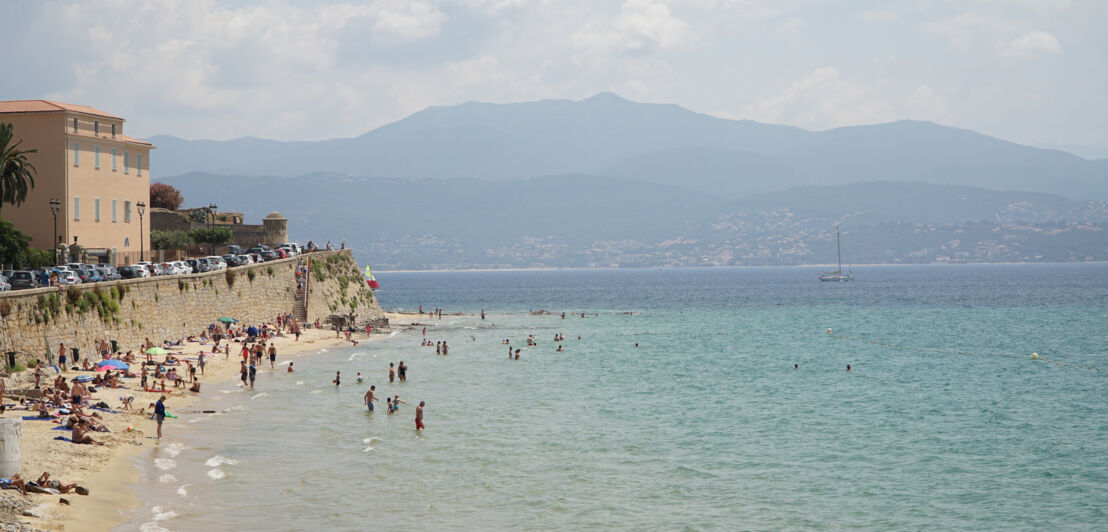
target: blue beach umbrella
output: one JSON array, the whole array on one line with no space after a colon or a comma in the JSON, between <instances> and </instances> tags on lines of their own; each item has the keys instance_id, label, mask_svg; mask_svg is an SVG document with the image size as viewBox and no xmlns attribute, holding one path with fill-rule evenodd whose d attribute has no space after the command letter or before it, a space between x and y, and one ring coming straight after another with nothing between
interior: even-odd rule
<instances>
[{"instance_id":1,"label":"blue beach umbrella","mask_svg":"<svg viewBox=\"0 0 1108 532\"><path fill-rule=\"evenodd\" d=\"M120 360L114 359L101 360L97 365L102 367L107 366L123 370L129 369L129 365L124 362Z\"/></svg>"}]
</instances>

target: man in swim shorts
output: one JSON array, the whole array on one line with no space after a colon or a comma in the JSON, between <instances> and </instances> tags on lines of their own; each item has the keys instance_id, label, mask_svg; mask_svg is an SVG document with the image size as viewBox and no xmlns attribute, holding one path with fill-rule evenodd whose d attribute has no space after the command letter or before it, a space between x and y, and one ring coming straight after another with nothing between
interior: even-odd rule
<instances>
[{"instance_id":1,"label":"man in swim shorts","mask_svg":"<svg viewBox=\"0 0 1108 532\"><path fill-rule=\"evenodd\" d=\"M421 430L425 428L423 422L423 409L425 405L425 401L421 401L416 409L415 419L416 431Z\"/></svg>"},{"instance_id":2,"label":"man in swim shorts","mask_svg":"<svg viewBox=\"0 0 1108 532\"><path fill-rule=\"evenodd\" d=\"M367 406L369 411L374 411L373 401L377 400L375 396L375 385L371 385L370 389L366 393L364 396L364 401Z\"/></svg>"}]
</instances>

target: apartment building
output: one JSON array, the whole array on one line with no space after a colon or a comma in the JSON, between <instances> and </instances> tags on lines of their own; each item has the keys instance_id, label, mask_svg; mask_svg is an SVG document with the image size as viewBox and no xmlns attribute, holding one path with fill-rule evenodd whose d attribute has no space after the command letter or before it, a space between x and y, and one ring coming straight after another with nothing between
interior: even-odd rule
<instances>
[{"instance_id":1,"label":"apartment building","mask_svg":"<svg viewBox=\"0 0 1108 532\"><path fill-rule=\"evenodd\" d=\"M44 100L0 101L0 122L14 124L14 139L22 140L21 149L37 149L27 157L36 169L35 186L20 206L4 205L2 216L31 237L33 247L51 249L57 242L78 243L94 256L106 258L116 256L115 263L135 263L141 249L149 253L149 217L145 218L140 228L139 204L149 205L150 165L149 154L154 145L123 134L124 119L91 107ZM59 200L56 219L51 208L51 200Z\"/></svg>"}]
</instances>

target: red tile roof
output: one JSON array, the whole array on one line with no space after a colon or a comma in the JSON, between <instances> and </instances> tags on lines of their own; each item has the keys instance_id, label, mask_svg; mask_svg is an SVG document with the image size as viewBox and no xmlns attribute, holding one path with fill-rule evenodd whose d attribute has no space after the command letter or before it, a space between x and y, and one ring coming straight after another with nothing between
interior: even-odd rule
<instances>
[{"instance_id":1,"label":"red tile roof","mask_svg":"<svg viewBox=\"0 0 1108 532\"><path fill-rule=\"evenodd\" d=\"M113 119L124 120L122 118L88 106L71 104L39 99L41 100L20 100L0 101L0 113L26 113L49 112L61 112L66 111L109 118Z\"/></svg>"}]
</instances>

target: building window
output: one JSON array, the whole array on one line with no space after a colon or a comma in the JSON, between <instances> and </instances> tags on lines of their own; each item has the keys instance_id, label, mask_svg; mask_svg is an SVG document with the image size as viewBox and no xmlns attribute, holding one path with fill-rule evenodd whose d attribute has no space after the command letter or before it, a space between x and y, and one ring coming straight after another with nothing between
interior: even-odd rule
<instances>
[{"instance_id":1,"label":"building window","mask_svg":"<svg viewBox=\"0 0 1108 532\"><path fill-rule=\"evenodd\" d=\"M124 152L124 174L129 174L129 154L128 152Z\"/></svg>"},{"instance_id":2,"label":"building window","mask_svg":"<svg viewBox=\"0 0 1108 532\"><path fill-rule=\"evenodd\" d=\"M99 146L94 146L94 168L98 170L100 167L100 150Z\"/></svg>"},{"instance_id":3,"label":"building window","mask_svg":"<svg viewBox=\"0 0 1108 532\"><path fill-rule=\"evenodd\" d=\"M112 123L114 124L111 124L111 137L114 139L116 136L116 124Z\"/></svg>"},{"instance_id":4,"label":"building window","mask_svg":"<svg viewBox=\"0 0 1108 532\"><path fill-rule=\"evenodd\" d=\"M140 154L136 154L136 164L137 176L141 177L142 175L142 155Z\"/></svg>"},{"instance_id":5,"label":"building window","mask_svg":"<svg viewBox=\"0 0 1108 532\"><path fill-rule=\"evenodd\" d=\"M100 222L100 198L94 198L94 222Z\"/></svg>"},{"instance_id":6,"label":"building window","mask_svg":"<svg viewBox=\"0 0 1108 532\"><path fill-rule=\"evenodd\" d=\"M74 141L73 146L73 162L74 166L79 166L79 143Z\"/></svg>"},{"instance_id":7,"label":"building window","mask_svg":"<svg viewBox=\"0 0 1108 532\"><path fill-rule=\"evenodd\" d=\"M78 134L79 130L79 125L78 118L74 116L73 121L73 132Z\"/></svg>"},{"instance_id":8,"label":"building window","mask_svg":"<svg viewBox=\"0 0 1108 532\"><path fill-rule=\"evenodd\" d=\"M112 164L112 170L113 172L117 171L117 150L116 148L112 148L112 154L111 158Z\"/></svg>"},{"instance_id":9,"label":"building window","mask_svg":"<svg viewBox=\"0 0 1108 532\"><path fill-rule=\"evenodd\" d=\"M124 223L131 223L131 201L125 199L124 204Z\"/></svg>"},{"instance_id":10,"label":"building window","mask_svg":"<svg viewBox=\"0 0 1108 532\"><path fill-rule=\"evenodd\" d=\"M130 244L130 240L129 237L125 237L124 244L124 248L129 248Z\"/></svg>"},{"instance_id":11,"label":"building window","mask_svg":"<svg viewBox=\"0 0 1108 532\"><path fill-rule=\"evenodd\" d=\"M78 196L74 196L74 221L80 221L80 199Z\"/></svg>"},{"instance_id":12,"label":"building window","mask_svg":"<svg viewBox=\"0 0 1108 532\"><path fill-rule=\"evenodd\" d=\"M115 223L117 222L117 201L116 199L112 199L111 206L112 222Z\"/></svg>"},{"instance_id":13,"label":"building window","mask_svg":"<svg viewBox=\"0 0 1108 532\"><path fill-rule=\"evenodd\" d=\"M98 136L99 132L99 123L98 121L94 121L94 135Z\"/></svg>"}]
</instances>

